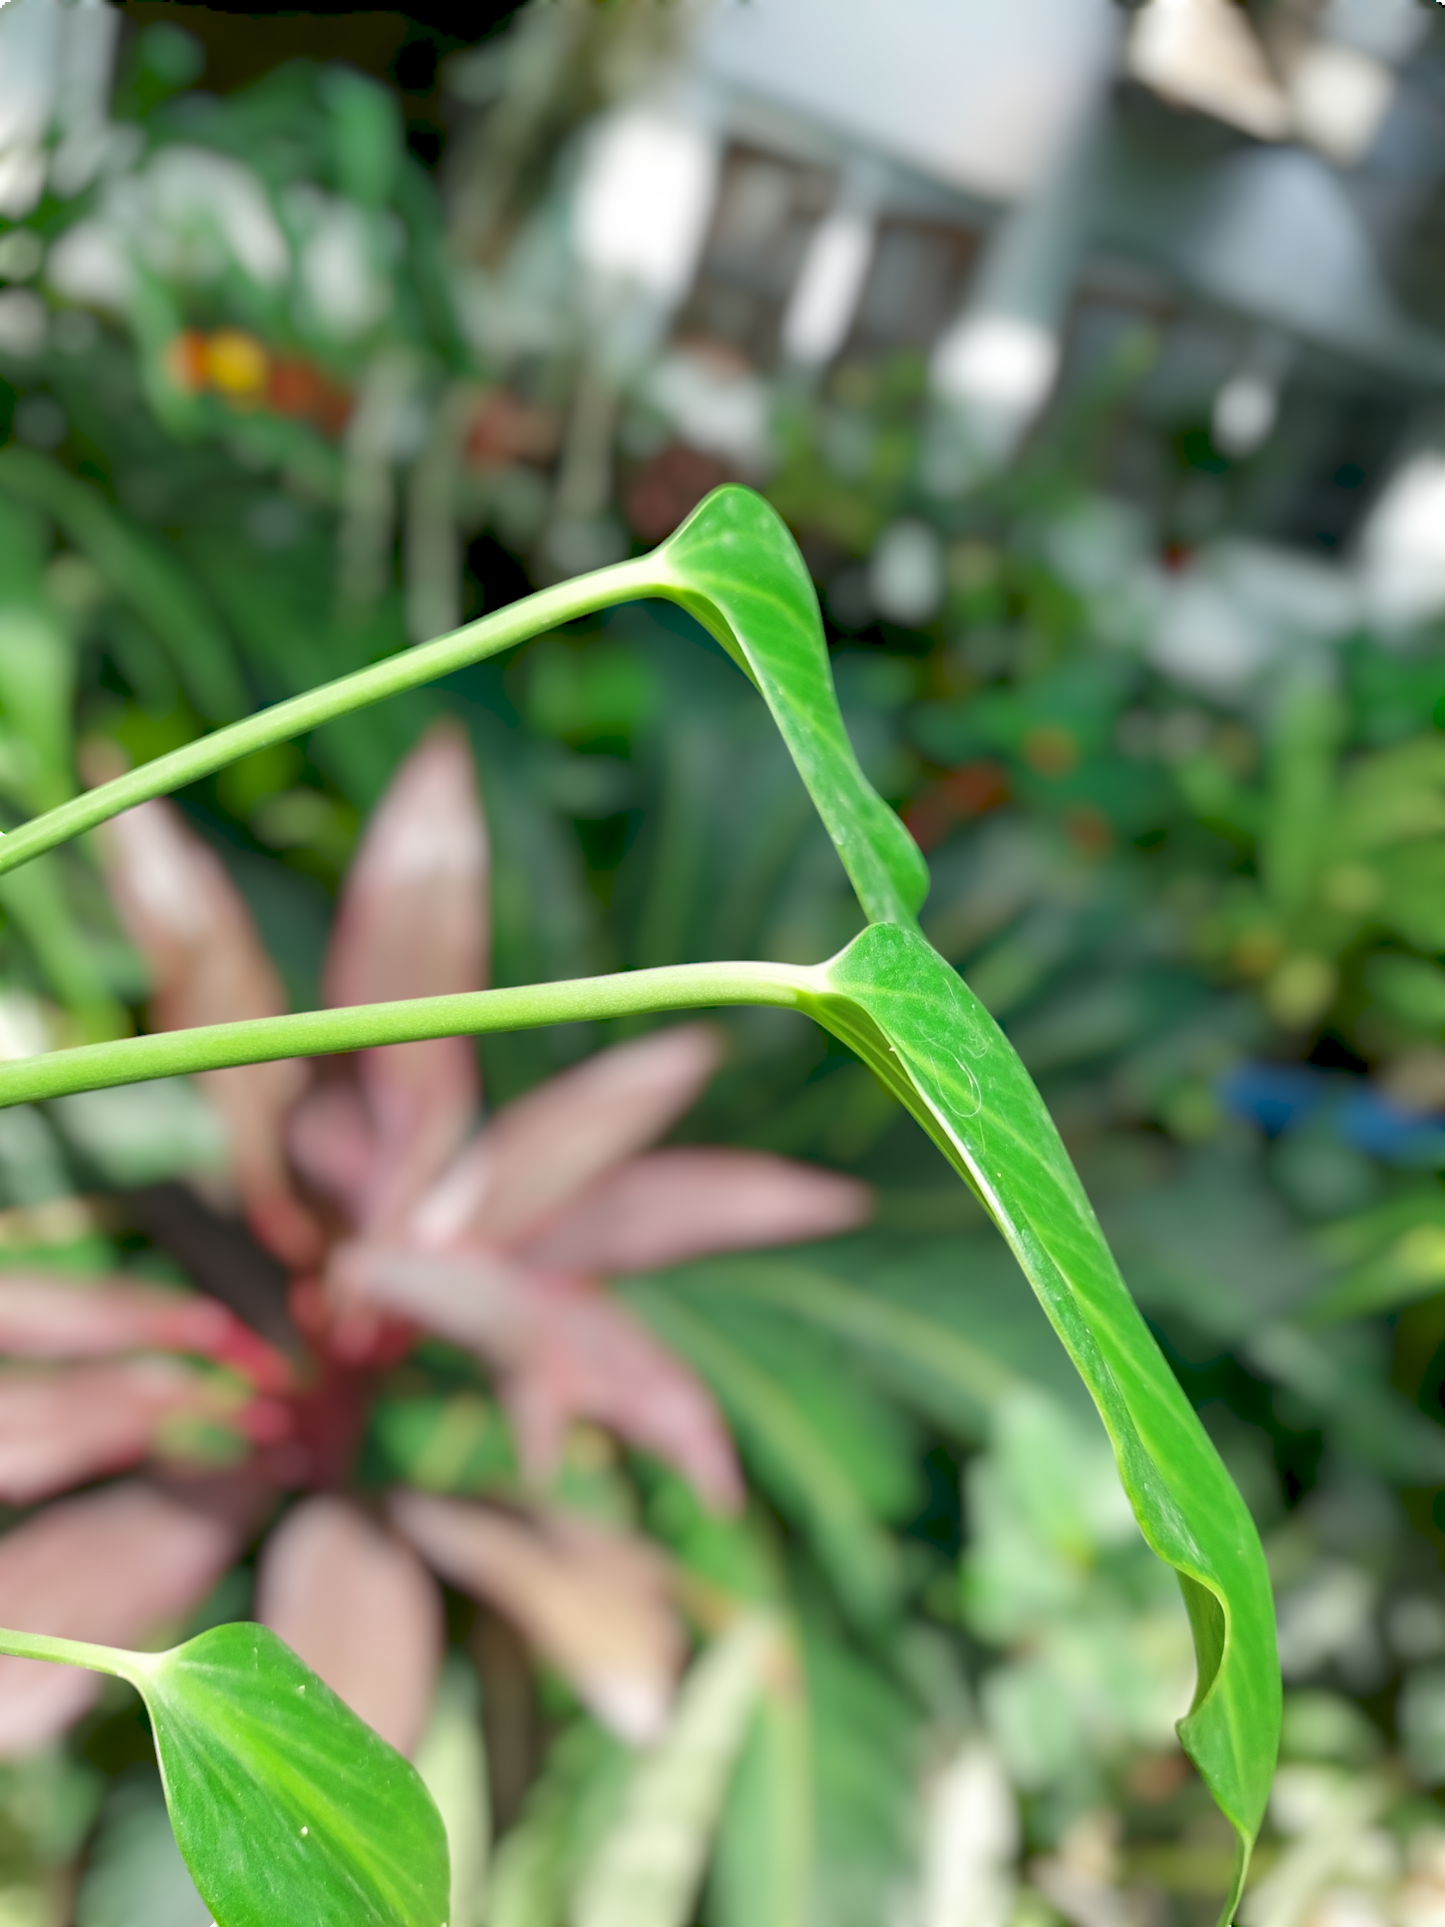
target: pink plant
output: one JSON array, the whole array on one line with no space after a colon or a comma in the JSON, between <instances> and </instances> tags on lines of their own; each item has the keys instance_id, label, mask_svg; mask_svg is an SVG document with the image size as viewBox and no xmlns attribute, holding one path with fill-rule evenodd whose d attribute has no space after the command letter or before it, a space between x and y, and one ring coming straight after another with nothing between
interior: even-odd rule
<instances>
[{"instance_id":1,"label":"pink plant","mask_svg":"<svg viewBox=\"0 0 1445 1927\"><path fill-rule=\"evenodd\" d=\"M387 1738L408 1751L420 1737L442 1644L440 1597L428 1567L507 1613L617 1731L640 1741L659 1730L684 1651L663 1560L647 1543L547 1505L544 1491L571 1422L584 1419L671 1464L718 1510L738 1506L743 1489L730 1437L706 1387L608 1292L604 1279L701 1255L839 1233L864 1219L869 1194L853 1181L771 1157L727 1149L648 1149L697 1098L719 1061L716 1032L691 1024L606 1050L516 1101L471 1136L481 1090L471 1040L451 1038L213 1073L204 1082L228 1134L236 1198L256 1234L291 1270L290 1306L307 1354L289 1361L213 1300L133 1283L22 1276L0 1282L0 1353L20 1362L0 1374L0 1501L24 1506L161 1454L167 1469L50 1504L0 1539L0 1623L123 1645L191 1612L286 1490L301 1491L259 1553L257 1611ZM371 821L340 903L322 985L331 1006L481 989L489 958L487 837L464 738L443 725L403 765ZM115 901L153 976L152 1020L157 1029L275 1014L285 1006L280 983L226 870L169 804L149 803L110 825L107 857ZM398 1490L379 1517L345 1494L375 1384L423 1330L466 1348L486 1365L511 1416L530 1496L506 1507ZM0 1658L0 1753L22 1751L59 1732L89 1704L94 1676ZM226 1427L242 1444L244 1462L224 1476L203 1470L186 1446L194 1426Z\"/></svg>"}]
</instances>

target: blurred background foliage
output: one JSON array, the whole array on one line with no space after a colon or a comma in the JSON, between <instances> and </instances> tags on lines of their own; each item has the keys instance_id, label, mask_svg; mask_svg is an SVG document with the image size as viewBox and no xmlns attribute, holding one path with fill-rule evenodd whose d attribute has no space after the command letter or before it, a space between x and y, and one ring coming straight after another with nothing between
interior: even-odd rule
<instances>
[{"instance_id":1,"label":"blurred background foliage","mask_svg":"<svg viewBox=\"0 0 1445 1927\"><path fill-rule=\"evenodd\" d=\"M1080 86L1048 95L1046 140L1001 183L923 155L926 136L870 119L824 59L812 101L756 83L769 54L691 9L541 4L458 31L386 14L249 18L152 0L100 11L9 0L0 36L0 810L12 824L101 775L664 535L715 482L753 480L788 519L818 580L843 707L870 776L906 819L934 867L924 927L1004 1025L1053 1108L1138 1300L1256 1514L1275 1574L1287 1688L1284 1768L1244 1918L1254 1927L1422 1927L1445 1916L1445 1195L1445 654L1434 392L1445 364L1430 252L1445 145L1445 66L1431 11L1410 5L1090 7ZM679 1136L822 1163L874 1187L873 1224L847 1239L616 1280L616 1295L716 1396L747 1473L745 1512L717 1518L674 1470L578 1424L547 1497L658 1548L698 1651L660 1752L636 1755L587 1711L528 1614L448 1594L448 1658L422 1757L453 1829L460 1920L504 1926L1158 1925L1211 1919L1232 1849L1171 1734L1192 1687L1181 1602L1136 1534L1088 1403L983 1217L847 1051L776 1012L723 1013L727 1059ZM493 835L494 980L509 983L726 955L816 960L848 940L859 914L767 719L729 663L675 611L627 607L236 765L181 798L185 821L226 864L299 1008L316 1004L334 894L388 779L438 717L465 728ZM199 1180L218 1155L195 1096L167 1089L0 1114L0 1245L7 1268L215 1285L243 1229L213 1214L198 1258L156 1219L155 1187ZM120 1694L0 1775L0 1923L205 1922L168 1840L141 1716ZM4 881L0 1049L11 1056L131 1029L148 990L92 849L79 845ZM517 1498L516 1454L486 1371L430 1340L375 1386L359 1485ZM1225 276L1217 186L1265 160L1312 182L1311 267L1285 292ZM481 1042L489 1109L628 1033L599 1024ZM915 23L924 57L1003 59L984 3ZM1314 280L1342 205L1373 236L1345 296ZM212 1620L249 1609L245 1560L201 1609ZM895 29L853 7L847 32L875 52ZM821 47L816 7L774 14ZM206 1460L194 1437L157 1447L174 1464ZM1287 200L1264 247L1290 254Z\"/></svg>"}]
</instances>

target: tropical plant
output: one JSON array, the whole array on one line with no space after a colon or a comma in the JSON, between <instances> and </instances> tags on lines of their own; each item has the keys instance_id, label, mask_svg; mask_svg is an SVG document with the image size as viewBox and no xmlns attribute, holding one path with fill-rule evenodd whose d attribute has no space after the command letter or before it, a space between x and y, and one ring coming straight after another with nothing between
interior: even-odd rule
<instances>
[{"instance_id":1,"label":"tropical plant","mask_svg":"<svg viewBox=\"0 0 1445 1927\"><path fill-rule=\"evenodd\" d=\"M742 1486L728 1437L707 1390L599 1285L603 1274L646 1271L712 1252L828 1235L851 1227L869 1208L862 1185L756 1152L680 1149L636 1156L693 1098L717 1062L717 1038L695 1025L613 1047L498 1112L482 1137L463 1143L478 1098L474 1054L465 1039L437 1039L327 1063L311 1079L296 1062L218 1071L205 1081L226 1124L238 1197L261 1242L292 1270L289 1302L269 1307L288 1357L218 1303L145 1286L12 1271L0 1284L0 1352L17 1359L88 1362L0 1384L0 1432L12 1442L0 1496L20 1506L138 1462L166 1440L172 1462L204 1461L206 1422L254 1442L230 1518L203 1558L185 1557L199 1526L187 1509L125 1485L31 1517L0 1544L0 1609L11 1619L55 1625L67 1593L66 1630L87 1640L126 1641L151 1619L189 1612L269 1507L267 1489L327 1493L292 1511L258 1568L260 1614L376 1730L407 1754L421 1741L439 1665L440 1607L408 1545L519 1619L606 1721L635 1742L655 1737L665 1720L680 1649L649 1558L594 1520L393 1496L400 1538L341 1501L368 1428L378 1378L427 1329L480 1356L499 1378L520 1450L524 1492L555 1472L569 1422L587 1419L675 1467L716 1510L736 1510ZM446 728L428 738L401 769L371 823L341 906L325 983L334 1004L475 990L484 976L486 840L464 743ZM153 975L152 1021L162 1031L242 1013L273 1015L284 996L241 900L217 859L164 803L129 811L110 827L112 887ZM0 1748L13 1753L46 1741L84 1709L70 1680L21 1668L0 1721ZM95 1536L124 1518L147 1597L73 1592ZM592 1614L637 1603L652 1637L614 1654L549 1600L547 1582L585 1594ZM223 1367L233 1381L178 1362L186 1354Z\"/></svg>"},{"instance_id":2,"label":"tropical plant","mask_svg":"<svg viewBox=\"0 0 1445 1927\"><path fill-rule=\"evenodd\" d=\"M727 487L711 497L656 553L549 590L405 656L391 658L144 764L11 833L0 848L5 872L128 809L359 706L433 678L575 616L637 596L664 595L694 614L760 689L869 920L863 932L827 964L721 963L666 965L612 976L250 1019L77 1048L6 1067L0 1087L6 1102L24 1102L184 1072L232 1073L236 1067L569 1020L750 1003L801 1011L834 1032L917 1119L972 1189L1014 1253L1104 1419L1124 1489L1148 1544L1178 1573L1194 1636L1199 1673L1193 1707L1179 1728L1184 1745L1237 1836L1236 1867L1225 1910L1232 1913L1263 1812L1278 1738L1279 1690L1268 1579L1249 1514L1126 1292L1050 1118L1017 1058L981 1005L916 928L928 876L914 844L862 775L835 704L812 587L793 542L770 510L746 491ZM224 1927L240 1918L189 1815L212 1795L205 1780L167 1775L181 1845ZM5 1638L7 1651L93 1664L95 1651L18 1634ZM322 1867L305 1886L322 1918L337 1906L336 1874ZM396 1900L390 1919L435 1920L433 1888L422 1903ZM402 1265L390 1275L411 1280L395 1302L436 1270ZM166 1675L183 1701L193 1672L179 1661ZM361 1283L372 1289L388 1265L362 1264ZM115 1660L139 1680L144 1664Z\"/></svg>"}]
</instances>

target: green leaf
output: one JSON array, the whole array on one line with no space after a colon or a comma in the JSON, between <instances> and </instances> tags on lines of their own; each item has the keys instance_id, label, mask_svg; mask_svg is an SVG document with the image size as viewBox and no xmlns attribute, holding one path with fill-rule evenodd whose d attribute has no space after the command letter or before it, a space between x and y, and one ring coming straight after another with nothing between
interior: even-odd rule
<instances>
[{"instance_id":1,"label":"green leaf","mask_svg":"<svg viewBox=\"0 0 1445 1927\"><path fill-rule=\"evenodd\" d=\"M656 589L686 607L733 657L762 693L870 920L912 924L928 890L928 868L908 832L863 776L839 712L815 591L795 542L777 513L758 494L730 484L711 493L647 563Z\"/></svg>"},{"instance_id":2,"label":"green leaf","mask_svg":"<svg viewBox=\"0 0 1445 1927\"><path fill-rule=\"evenodd\" d=\"M72 715L75 680L75 649L53 610L42 603L16 601L0 608L0 708L7 730L20 740L20 780L10 779L30 807L47 808L66 800L73 787L70 764Z\"/></svg>"},{"instance_id":3,"label":"green leaf","mask_svg":"<svg viewBox=\"0 0 1445 1927\"><path fill-rule=\"evenodd\" d=\"M1225 1917L1232 1913L1264 1808L1277 1752L1281 1697L1270 1586L1258 1538L1246 1507L1125 1287L1048 1112L1016 1054L968 987L920 935L881 924L866 931L825 969L833 993L818 1000L816 1015L864 1058L914 1115L978 1194L1008 1242L1098 1407L1111 1439L1125 1490L1148 1544L1179 1573L1195 1639L1199 1678L1193 1708L1180 1725L1180 1739L1239 1837L1236 1881Z\"/></svg>"},{"instance_id":4,"label":"green leaf","mask_svg":"<svg viewBox=\"0 0 1445 1927\"><path fill-rule=\"evenodd\" d=\"M900 1584L896 1546L875 1521L850 1467L819 1425L816 1414L798 1403L788 1376L774 1372L676 1295L645 1280L631 1280L621 1293L663 1342L678 1352L709 1383L737 1435L750 1471L785 1516L799 1524L846 1607L860 1624L870 1627L887 1618L896 1605Z\"/></svg>"},{"instance_id":5,"label":"green leaf","mask_svg":"<svg viewBox=\"0 0 1445 1927\"><path fill-rule=\"evenodd\" d=\"M1432 1184L1374 1210L1331 1224L1317 1239L1322 1253L1346 1269L1303 1312L1301 1322L1311 1327L1398 1308L1435 1296L1445 1285L1445 1199Z\"/></svg>"},{"instance_id":6,"label":"green leaf","mask_svg":"<svg viewBox=\"0 0 1445 1927\"><path fill-rule=\"evenodd\" d=\"M576 1927L686 1927L737 1756L747 1735L754 1706L778 1644L778 1627L767 1614L749 1614L738 1620L695 1664L683 1687L670 1728L655 1750L638 1761L620 1816L582 1880L572 1905Z\"/></svg>"},{"instance_id":7,"label":"green leaf","mask_svg":"<svg viewBox=\"0 0 1445 1927\"><path fill-rule=\"evenodd\" d=\"M71 476L53 458L12 445L0 451L0 490L16 499L37 505L53 517L76 548L86 555L114 593L125 600L163 642L190 698L202 715L217 721L242 714L247 706L244 687L229 640L184 572L158 547L114 509L97 490Z\"/></svg>"},{"instance_id":8,"label":"green leaf","mask_svg":"<svg viewBox=\"0 0 1445 1927\"><path fill-rule=\"evenodd\" d=\"M809 1918L808 1900L814 1857L814 1765L808 1706L799 1655L784 1647L787 1664L775 1666L754 1708L751 1723L731 1779L711 1863L706 1917L718 1927L798 1927Z\"/></svg>"},{"instance_id":9,"label":"green leaf","mask_svg":"<svg viewBox=\"0 0 1445 1927\"><path fill-rule=\"evenodd\" d=\"M481 1725L479 1683L474 1669L456 1652L444 1666L428 1726L416 1753L416 1766L443 1819L449 1847L451 1882L448 1927L480 1927L491 1849L491 1806L486 1754Z\"/></svg>"},{"instance_id":10,"label":"green leaf","mask_svg":"<svg viewBox=\"0 0 1445 1927\"><path fill-rule=\"evenodd\" d=\"M154 1658L134 1655L132 1676L150 1712L172 1825L193 1880L220 1927L446 1927L449 1892L448 1852L442 1821L418 1774L265 1627L230 1622Z\"/></svg>"},{"instance_id":11,"label":"green leaf","mask_svg":"<svg viewBox=\"0 0 1445 1927\"><path fill-rule=\"evenodd\" d=\"M911 1307L890 1301L883 1291L853 1284L791 1259L750 1258L704 1261L672 1276L676 1288L771 1306L843 1339L869 1374L898 1389L920 1411L968 1437L981 1436L989 1412L1022 1382L1012 1367L966 1335Z\"/></svg>"},{"instance_id":12,"label":"green leaf","mask_svg":"<svg viewBox=\"0 0 1445 1927\"><path fill-rule=\"evenodd\" d=\"M486 1927L564 1927L572 1890L620 1814L630 1778L632 1756L615 1738L584 1717L563 1731L550 1747L541 1771L529 1790L522 1813L502 1837L495 1856L486 1898Z\"/></svg>"},{"instance_id":13,"label":"green leaf","mask_svg":"<svg viewBox=\"0 0 1445 1927\"><path fill-rule=\"evenodd\" d=\"M209 1927L211 1912L199 1895L176 1847L159 1782L151 1771L132 1769L114 1783L85 1856L85 1869L75 1901L75 1927L133 1927L142 1920L150 1927ZM45 1912L37 1905L35 1920L44 1920Z\"/></svg>"},{"instance_id":14,"label":"green leaf","mask_svg":"<svg viewBox=\"0 0 1445 1927\"><path fill-rule=\"evenodd\" d=\"M42 972L48 989L78 1015L92 1034L113 1035L124 1027L125 1016L112 996L100 968L93 938L81 925L69 901L60 857L32 866L27 872L0 878L0 907L6 919L22 934Z\"/></svg>"},{"instance_id":15,"label":"green leaf","mask_svg":"<svg viewBox=\"0 0 1445 1927\"><path fill-rule=\"evenodd\" d=\"M801 1644L812 1733L811 1760L815 1842L812 1856L810 1905L804 1918L828 1922L830 1927L869 1927L890 1917L899 1892L907 1889L920 1818L918 1767L927 1745L917 1708L877 1662L862 1659L814 1612L803 1615Z\"/></svg>"}]
</instances>

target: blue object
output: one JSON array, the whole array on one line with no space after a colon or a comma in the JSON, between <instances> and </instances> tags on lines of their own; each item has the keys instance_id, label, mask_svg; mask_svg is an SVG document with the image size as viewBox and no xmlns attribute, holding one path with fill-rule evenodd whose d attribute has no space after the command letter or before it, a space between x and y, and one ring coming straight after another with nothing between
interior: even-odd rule
<instances>
[{"instance_id":1,"label":"blue object","mask_svg":"<svg viewBox=\"0 0 1445 1927\"><path fill-rule=\"evenodd\" d=\"M1282 1066L1245 1060L1232 1068L1221 1081L1218 1093L1228 1113L1258 1124L1268 1136L1276 1138L1318 1112L1326 1100L1325 1075L1305 1065Z\"/></svg>"},{"instance_id":2,"label":"blue object","mask_svg":"<svg viewBox=\"0 0 1445 1927\"><path fill-rule=\"evenodd\" d=\"M1233 1067L1221 1080L1217 1091L1227 1113L1258 1125L1271 1138L1280 1137L1315 1119L1325 1120L1341 1140L1383 1162L1415 1168L1445 1168L1445 1115L1412 1113L1396 1105L1378 1089L1361 1078L1304 1065L1279 1065L1247 1060Z\"/></svg>"}]
</instances>

